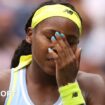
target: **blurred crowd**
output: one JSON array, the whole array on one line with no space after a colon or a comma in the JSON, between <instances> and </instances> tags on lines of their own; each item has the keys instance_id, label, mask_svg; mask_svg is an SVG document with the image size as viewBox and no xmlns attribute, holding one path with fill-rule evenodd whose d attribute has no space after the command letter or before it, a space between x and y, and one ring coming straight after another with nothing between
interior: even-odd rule
<instances>
[{"instance_id":1,"label":"blurred crowd","mask_svg":"<svg viewBox=\"0 0 105 105\"><path fill-rule=\"evenodd\" d=\"M75 0L69 0L75 7L79 12L82 17L83 23L83 31L82 35L80 39L80 44L78 45L82 48L82 52L81 61L80 70L82 70L88 72L101 74L104 78L105 76L105 11L105 0L100 0L96 2L96 0L79 0L73 1Z\"/></svg>"},{"instance_id":2,"label":"blurred crowd","mask_svg":"<svg viewBox=\"0 0 105 105\"><path fill-rule=\"evenodd\" d=\"M10 68L11 62L12 57L16 48L18 47L19 43L21 43L22 39L25 37L25 33L24 29L26 22L34 9L43 1L41 0L15 0L17 1L11 0L0 0L0 70L5 70Z\"/></svg>"},{"instance_id":3,"label":"blurred crowd","mask_svg":"<svg viewBox=\"0 0 105 105\"><path fill-rule=\"evenodd\" d=\"M80 44L78 45L82 48L82 52L81 61L80 70L88 72L97 73L103 75L105 78L105 53L104 55L105 49L105 11L105 0L98 0L96 3L96 0L66 0L64 1L68 1L72 4L73 4L80 14L83 20L83 32L80 39ZM3 69L5 70L6 69L10 68L10 63L14 52L17 47L21 41L25 36L25 32L24 30L25 24L32 12L41 2L47 1L49 0L8 0L0 0L0 70ZM61 0L63 1L65 0Z\"/></svg>"}]
</instances>

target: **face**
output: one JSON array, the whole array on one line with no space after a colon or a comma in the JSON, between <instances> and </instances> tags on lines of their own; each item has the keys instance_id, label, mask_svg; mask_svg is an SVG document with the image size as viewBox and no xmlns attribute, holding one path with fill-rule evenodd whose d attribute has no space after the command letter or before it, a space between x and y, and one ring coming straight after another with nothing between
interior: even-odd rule
<instances>
[{"instance_id":1,"label":"face","mask_svg":"<svg viewBox=\"0 0 105 105\"><path fill-rule=\"evenodd\" d=\"M37 63L42 69L44 72L50 75L54 75L55 73L55 63L53 61L49 61L48 59L50 56L50 54L48 52L48 48L50 48L54 47L54 46L51 41L51 37L54 36L55 32L57 31L62 33L65 34L66 37L68 42L70 45L74 53L76 50L79 39L79 31L77 26L71 21L65 18L61 17L53 17L48 19L47 19L40 23L36 28L37 29L31 30L30 28L29 35L28 34L27 39L29 39L31 44L32 44L32 48L33 62Z\"/></svg>"}]
</instances>

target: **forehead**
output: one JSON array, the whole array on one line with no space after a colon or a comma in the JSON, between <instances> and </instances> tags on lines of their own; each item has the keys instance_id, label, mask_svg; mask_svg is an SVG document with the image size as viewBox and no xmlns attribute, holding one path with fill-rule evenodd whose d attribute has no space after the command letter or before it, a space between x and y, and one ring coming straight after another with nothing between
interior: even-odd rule
<instances>
[{"instance_id":1,"label":"forehead","mask_svg":"<svg viewBox=\"0 0 105 105\"><path fill-rule=\"evenodd\" d=\"M48 18L47 19L38 24L37 28L37 32L39 30L50 30L51 29L52 30L59 31L66 34L67 32L67 34L70 33L68 34L72 33L78 35L79 34L79 30L76 24L70 20L66 18L60 17L56 17L58 16L54 17Z\"/></svg>"}]
</instances>

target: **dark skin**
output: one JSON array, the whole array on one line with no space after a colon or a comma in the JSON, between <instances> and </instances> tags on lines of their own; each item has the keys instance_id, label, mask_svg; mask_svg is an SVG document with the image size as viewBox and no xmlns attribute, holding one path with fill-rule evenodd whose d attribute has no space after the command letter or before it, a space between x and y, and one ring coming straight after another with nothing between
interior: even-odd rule
<instances>
[{"instance_id":1,"label":"dark skin","mask_svg":"<svg viewBox=\"0 0 105 105\"><path fill-rule=\"evenodd\" d=\"M78 71L79 69L80 57L81 53L81 49L77 47L78 42L79 38L79 31L77 26L71 21L67 19L59 17L54 17L52 18L47 19L38 25L35 29L31 29L31 27L29 27L26 39L27 42L32 44L32 54L33 58L32 59L32 63L25 69L27 69L27 73L26 77L28 93L32 101L37 105L51 105L56 102L59 97L59 95L58 88L67 84L67 83L71 83L75 81L76 78L84 95L84 97L87 103L87 105L105 105L104 102L105 91L104 90L104 84L103 80L100 76L93 74L86 73ZM0 81L0 90L8 90L10 79L10 71L6 71L6 73L2 72L0 74L1 74ZM66 36L64 37L56 36L55 33L57 31L62 33ZM4 105L5 97L0 97L0 105ZM51 36L55 36L57 40L51 40ZM48 52L48 47L54 49L50 52Z\"/></svg>"}]
</instances>

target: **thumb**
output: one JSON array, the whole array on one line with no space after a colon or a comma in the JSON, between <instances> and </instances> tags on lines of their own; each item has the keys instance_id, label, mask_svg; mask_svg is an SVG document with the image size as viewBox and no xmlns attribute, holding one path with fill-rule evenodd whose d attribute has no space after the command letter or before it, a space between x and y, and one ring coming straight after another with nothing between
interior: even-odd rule
<instances>
[{"instance_id":1,"label":"thumb","mask_svg":"<svg viewBox=\"0 0 105 105\"><path fill-rule=\"evenodd\" d=\"M51 59L52 57L55 61L58 57L57 53L52 50L54 49L48 48L48 52L50 53Z\"/></svg>"},{"instance_id":2,"label":"thumb","mask_svg":"<svg viewBox=\"0 0 105 105\"><path fill-rule=\"evenodd\" d=\"M75 51L75 55L77 60L77 64L78 70L80 65L81 53L82 49L81 48L77 48L76 53Z\"/></svg>"}]
</instances>

